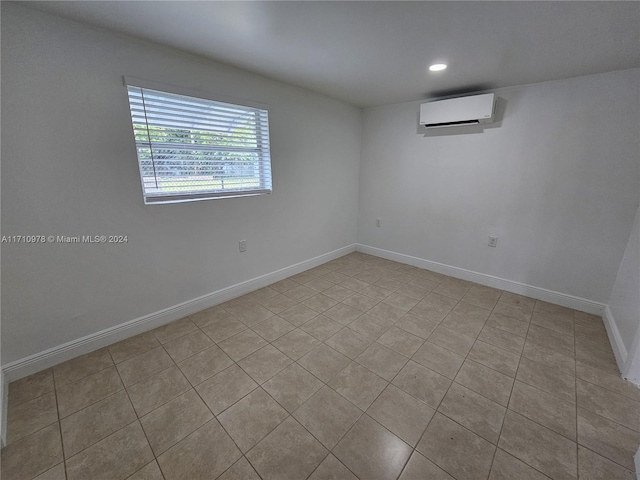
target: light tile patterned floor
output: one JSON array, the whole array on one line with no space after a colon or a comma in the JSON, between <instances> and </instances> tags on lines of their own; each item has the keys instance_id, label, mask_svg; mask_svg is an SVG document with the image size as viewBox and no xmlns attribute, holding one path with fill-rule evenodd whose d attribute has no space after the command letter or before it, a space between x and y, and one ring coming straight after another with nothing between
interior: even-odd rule
<instances>
[{"instance_id":1,"label":"light tile patterned floor","mask_svg":"<svg viewBox=\"0 0 640 480\"><path fill-rule=\"evenodd\" d=\"M633 456L640 439L640 390L620 379L601 318L360 253L354 253L231 301L12 383L9 388L8 445L2 452L3 480L238 479L300 480L533 479L633 480Z\"/></svg>"}]
</instances>

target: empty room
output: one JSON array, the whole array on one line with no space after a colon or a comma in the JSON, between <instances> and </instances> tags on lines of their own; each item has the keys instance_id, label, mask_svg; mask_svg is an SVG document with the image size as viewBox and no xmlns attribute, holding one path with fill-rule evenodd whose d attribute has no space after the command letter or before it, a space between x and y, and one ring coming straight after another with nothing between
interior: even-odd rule
<instances>
[{"instance_id":1,"label":"empty room","mask_svg":"<svg viewBox=\"0 0 640 480\"><path fill-rule=\"evenodd\" d=\"M1 6L1 147L0 478L13 480L635 480L640 465L640 2L174 1L2 1Z\"/></svg>"}]
</instances>

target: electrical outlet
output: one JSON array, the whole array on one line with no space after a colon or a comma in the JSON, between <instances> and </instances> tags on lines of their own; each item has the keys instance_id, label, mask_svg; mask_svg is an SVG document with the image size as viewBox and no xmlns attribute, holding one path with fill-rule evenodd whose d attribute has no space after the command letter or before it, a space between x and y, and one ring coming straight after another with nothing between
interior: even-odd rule
<instances>
[{"instance_id":1,"label":"electrical outlet","mask_svg":"<svg viewBox=\"0 0 640 480\"><path fill-rule=\"evenodd\" d=\"M239 243L239 251L242 252L246 252L247 248L247 245L246 240L240 240Z\"/></svg>"},{"instance_id":2,"label":"electrical outlet","mask_svg":"<svg viewBox=\"0 0 640 480\"><path fill-rule=\"evenodd\" d=\"M381 219L376 219L376 227L381 227Z\"/></svg>"},{"instance_id":3,"label":"electrical outlet","mask_svg":"<svg viewBox=\"0 0 640 480\"><path fill-rule=\"evenodd\" d=\"M495 247L497 246L498 238L497 236L489 236L489 240L488 245L490 247Z\"/></svg>"}]
</instances>

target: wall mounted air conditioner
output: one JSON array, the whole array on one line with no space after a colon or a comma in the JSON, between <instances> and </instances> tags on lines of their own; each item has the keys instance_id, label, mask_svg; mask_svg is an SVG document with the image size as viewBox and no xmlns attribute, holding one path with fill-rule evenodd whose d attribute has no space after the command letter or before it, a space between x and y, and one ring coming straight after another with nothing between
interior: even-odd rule
<instances>
[{"instance_id":1,"label":"wall mounted air conditioner","mask_svg":"<svg viewBox=\"0 0 640 480\"><path fill-rule=\"evenodd\" d=\"M442 100L421 104L420 109L420 125L424 125L427 129L434 128L493 123L495 115L495 105L496 103L495 94L484 94L471 96Z\"/></svg>"}]
</instances>

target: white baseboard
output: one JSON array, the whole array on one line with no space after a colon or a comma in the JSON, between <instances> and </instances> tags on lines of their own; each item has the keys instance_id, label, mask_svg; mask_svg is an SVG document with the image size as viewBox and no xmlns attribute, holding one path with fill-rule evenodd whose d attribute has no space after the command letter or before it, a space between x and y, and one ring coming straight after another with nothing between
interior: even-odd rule
<instances>
[{"instance_id":1,"label":"white baseboard","mask_svg":"<svg viewBox=\"0 0 640 480\"><path fill-rule=\"evenodd\" d=\"M0 370L0 448L6 446L6 433L7 419L8 397L8 382L2 370Z\"/></svg>"},{"instance_id":2,"label":"white baseboard","mask_svg":"<svg viewBox=\"0 0 640 480\"><path fill-rule=\"evenodd\" d=\"M636 453L634 458L635 460L636 478L639 480L640 480L640 447L639 447Z\"/></svg>"},{"instance_id":3,"label":"white baseboard","mask_svg":"<svg viewBox=\"0 0 640 480\"><path fill-rule=\"evenodd\" d=\"M78 356L106 346L116 342L158 327L197 312L206 309L266 286L355 251L355 244L353 244L316 257L220 290L144 316L49 349L10 363L2 367L2 373L7 382L14 381Z\"/></svg>"},{"instance_id":4,"label":"white baseboard","mask_svg":"<svg viewBox=\"0 0 640 480\"><path fill-rule=\"evenodd\" d=\"M624 368L628 357L628 353L616 324L609 306L607 305L604 310L603 319L612 348L618 367L621 372L624 372Z\"/></svg>"},{"instance_id":5,"label":"white baseboard","mask_svg":"<svg viewBox=\"0 0 640 480\"><path fill-rule=\"evenodd\" d=\"M640 328L636 332L635 337L629 350L622 372L624 378L640 387ZM640 470L638 470L639 474Z\"/></svg>"},{"instance_id":6,"label":"white baseboard","mask_svg":"<svg viewBox=\"0 0 640 480\"><path fill-rule=\"evenodd\" d=\"M407 264L457 278L466 280L483 285L538 299L546 302L601 316L604 310L605 304L578 297L493 276L412 256L356 243L356 251Z\"/></svg>"}]
</instances>

